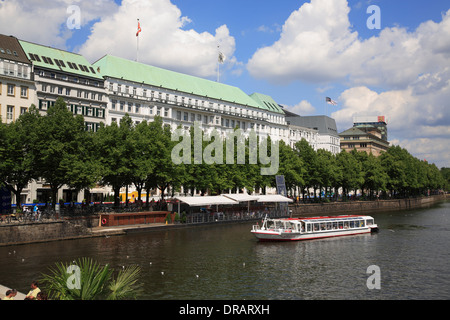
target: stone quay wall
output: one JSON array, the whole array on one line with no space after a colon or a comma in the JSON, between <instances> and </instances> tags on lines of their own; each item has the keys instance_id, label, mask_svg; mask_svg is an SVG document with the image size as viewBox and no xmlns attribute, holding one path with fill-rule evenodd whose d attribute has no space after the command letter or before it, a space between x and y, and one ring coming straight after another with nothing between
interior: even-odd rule
<instances>
[{"instance_id":1,"label":"stone quay wall","mask_svg":"<svg viewBox=\"0 0 450 320\"><path fill-rule=\"evenodd\" d=\"M91 227L98 225L98 219L78 218L80 219L68 219L52 221L12 224L0 225L0 246L23 244L61 240L91 237L92 235Z\"/></svg>"},{"instance_id":2,"label":"stone quay wall","mask_svg":"<svg viewBox=\"0 0 450 320\"><path fill-rule=\"evenodd\" d=\"M400 210L416 208L433 204L450 198L450 195L437 195L435 196L418 198L398 199L390 200L368 201L356 201L338 202L314 204L305 204L299 203L290 205L290 209L292 210L292 217L298 217L306 215L313 215L324 216L336 214L367 214L371 212L380 211Z\"/></svg>"}]
</instances>

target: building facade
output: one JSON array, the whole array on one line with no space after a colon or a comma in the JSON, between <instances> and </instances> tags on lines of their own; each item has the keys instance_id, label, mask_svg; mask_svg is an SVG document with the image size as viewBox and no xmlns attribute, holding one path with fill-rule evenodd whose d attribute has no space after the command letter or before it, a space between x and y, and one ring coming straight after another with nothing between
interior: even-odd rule
<instances>
[{"instance_id":1,"label":"building facade","mask_svg":"<svg viewBox=\"0 0 450 320\"><path fill-rule=\"evenodd\" d=\"M388 136L387 121L385 116L357 116L353 118L353 126L359 128L376 128L380 131L381 137L383 140L388 141Z\"/></svg>"},{"instance_id":2,"label":"building facade","mask_svg":"<svg viewBox=\"0 0 450 320\"><path fill-rule=\"evenodd\" d=\"M74 115L83 115L85 120L86 129L94 131L98 129L100 123L104 121L106 117L106 111L107 99L104 87L104 79L84 57L80 55L61 50L24 41L19 41L27 55L33 66L33 71L36 88L36 105L44 115L48 108L53 105L58 97L62 97L65 101L68 107Z\"/></svg>"},{"instance_id":3,"label":"building facade","mask_svg":"<svg viewBox=\"0 0 450 320\"><path fill-rule=\"evenodd\" d=\"M369 155L371 152L374 156L378 156L389 148L389 143L382 138L382 134L380 130L374 127L362 128L357 127L353 127L341 133L340 132L341 142L341 148L347 152L351 152L354 148L358 151L366 151Z\"/></svg>"},{"instance_id":4,"label":"building facade","mask_svg":"<svg viewBox=\"0 0 450 320\"><path fill-rule=\"evenodd\" d=\"M84 116L86 130L96 131L102 122L108 125L119 121L127 113L135 124L145 121L152 121L157 116L161 117L164 125L174 130L180 127L187 131L195 124L199 124L207 135L215 131L225 138L239 128L247 136L253 131L261 138L270 137L272 141L283 141L292 147L301 139L305 139L316 150L322 148L330 151L334 154L340 152L340 145L334 120L325 116L311 117L301 117L285 110L268 95L257 93L249 95L236 87L108 55L91 64L81 55L34 43L0 35L0 115L3 122L13 122L34 103L43 115L56 101L58 97L62 97L73 114ZM50 190L45 181L39 180L31 183L23 190L22 203L29 203L36 199L41 202L49 201ZM83 192L75 194L66 187L62 187L57 197L66 201L81 201L87 197ZM98 186L92 192L99 194L109 193L111 189Z\"/></svg>"},{"instance_id":5,"label":"building facade","mask_svg":"<svg viewBox=\"0 0 450 320\"><path fill-rule=\"evenodd\" d=\"M302 128L306 128L312 132L310 133L317 132L316 141L316 145L315 150L322 149L326 150L330 152L334 155L340 153L340 138L338 133L336 124L335 120L329 117L325 116L300 116L291 112L285 111L286 115L286 119L291 126L297 126Z\"/></svg>"},{"instance_id":6,"label":"building facade","mask_svg":"<svg viewBox=\"0 0 450 320\"><path fill-rule=\"evenodd\" d=\"M224 137L237 127L248 133L254 129L258 135L266 137L270 135L273 140L288 139L288 130L283 111L276 103L268 104L272 98L261 94L248 95L238 88L204 79L151 66L112 56L107 55L93 64L105 78L105 85L108 101L106 123L118 122L127 113L136 124L144 120L151 121L156 116L162 117L164 125L169 125L173 131L180 126L187 131L193 126L194 122L200 123L204 132L209 135L215 129Z\"/></svg>"},{"instance_id":7,"label":"building facade","mask_svg":"<svg viewBox=\"0 0 450 320\"><path fill-rule=\"evenodd\" d=\"M26 54L22 48L17 38L10 36L0 35L0 118L3 123L9 123L15 121L23 113L27 111L30 106L36 102L36 94L35 85L32 73L32 65Z\"/></svg>"},{"instance_id":8,"label":"building facade","mask_svg":"<svg viewBox=\"0 0 450 320\"><path fill-rule=\"evenodd\" d=\"M58 97L62 97L70 111L75 115L83 115L86 130L95 131L106 118L106 112L107 98L105 92L103 78L83 56L65 51L20 40L20 44L31 63L34 83L36 90L36 97L34 102L41 114L45 114L50 106L54 105ZM44 180L40 179L32 182L22 191L22 203L30 203L35 200L42 202L50 201L51 192L49 187ZM66 201L82 201L85 197L84 192L75 193L66 186L59 190L57 197Z\"/></svg>"}]
</instances>

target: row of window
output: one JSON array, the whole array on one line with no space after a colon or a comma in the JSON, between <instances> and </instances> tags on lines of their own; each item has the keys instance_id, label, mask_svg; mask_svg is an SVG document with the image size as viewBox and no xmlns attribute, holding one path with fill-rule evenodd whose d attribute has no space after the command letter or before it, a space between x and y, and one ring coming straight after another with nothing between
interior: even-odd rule
<instances>
[{"instance_id":1,"label":"row of window","mask_svg":"<svg viewBox=\"0 0 450 320\"><path fill-rule=\"evenodd\" d=\"M37 73L40 77L43 77L52 79L61 80L69 82L76 83L84 85L88 85L96 87L100 87L101 85L101 81L98 81L90 79L78 77L74 75L69 76L66 74L62 74L51 71L42 70L38 70Z\"/></svg>"},{"instance_id":2,"label":"row of window","mask_svg":"<svg viewBox=\"0 0 450 320\"><path fill-rule=\"evenodd\" d=\"M7 105L6 108L6 120L11 121L15 120L17 118L16 115L17 110L16 106L11 105ZM19 109L20 115L24 113L29 109L25 107L19 107ZM0 116L2 109L0 104L0 106Z\"/></svg>"},{"instance_id":3,"label":"row of window","mask_svg":"<svg viewBox=\"0 0 450 320\"><path fill-rule=\"evenodd\" d=\"M134 97L140 97L146 99L150 99L153 101L159 101L164 103L168 103L191 106L211 109L219 111L228 112L242 116L240 115L264 118L268 118L269 121L277 123L284 123L283 117L270 114L268 116L265 112L236 107L225 104L215 103L211 101L207 101L183 96L180 97L174 94L153 91L142 88L138 88L126 85L110 83L109 86L109 90L114 93L130 95ZM270 110L276 110L276 107L271 107Z\"/></svg>"},{"instance_id":4,"label":"row of window","mask_svg":"<svg viewBox=\"0 0 450 320\"><path fill-rule=\"evenodd\" d=\"M66 107L75 115L80 115L97 118L104 119L105 119L105 109L89 106L87 106L71 104ZM39 109L42 110L47 110L47 109L55 104L55 101L39 100Z\"/></svg>"},{"instance_id":5,"label":"row of window","mask_svg":"<svg viewBox=\"0 0 450 320\"><path fill-rule=\"evenodd\" d=\"M8 84L10 83L6 84L7 91L6 92L7 95L12 97L16 97L16 88L19 86L17 86L14 84ZM20 92L20 97L23 98L28 99L29 93L29 88L26 86L20 86L19 88ZM2 95L2 84L0 81L0 95Z\"/></svg>"},{"instance_id":6,"label":"row of window","mask_svg":"<svg viewBox=\"0 0 450 320\"><path fill-rule=\"evenodd\" d=\"M351 149L355 148L355 144L351 143L349 144L347 144L347 148ZM361 148L367 148L367 143L360 143L359 146Z\"/></svg>"},{"instance_id":7,"label":"row of window","mask_svg":"<svg viewBox=\"0 0 450 320\"><path fill-rule=\"evenodd\" d=\"M1 61L0 62L0 74L7 76L22 78L29 79L30 71L30 66L24 64L18 63L3 60Z\"/></svg>"},{"instance_id":8,"label":"row of window","mask_svg":"<svg viewBox=\"0 0 450 320\"><path fill-rule=\"evenodd\" d=\"M67 65L68 65L70 69L76 70L80 70L87 73L92 72L90 73L96 74L93 68L81 64L77 64L73 62L67 61ZM52 65L56 64L58 67L62 67L66 68L66 66L63 60L58 59L54 58L53 57L53 61L51 57L41 56L44 63L51 65ZM41 62L39 55L31 53L29 53L30 59L30 60L34 61Z\"/></svg>"},{"instance_id":9,"label":"row of window","mask_svg":"<svg viewBox=\"0 0 450 320\"><path fill-rule=\"evenodd\" d=\"M95 92L77 89L72 89L67 87L58 86L43 84L41 88L42 92L48 92L54 94L69 96L71 96L73 90L76 92L76 96L79 98L90 99L92 100L103 101L103 94Z\"/></svg>"}]
</instances>

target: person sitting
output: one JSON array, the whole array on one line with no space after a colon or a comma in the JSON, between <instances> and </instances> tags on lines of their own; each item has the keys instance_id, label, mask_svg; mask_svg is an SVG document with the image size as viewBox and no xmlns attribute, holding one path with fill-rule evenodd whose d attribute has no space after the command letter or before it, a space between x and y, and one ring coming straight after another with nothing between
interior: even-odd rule
<instances>
[{"instance_id":1,"label":"person sitting","mask_svg":"<svg viewBox=\"0 0 450 320\"><path fill-rule=\"evenodd\" d=\"M14 300L14 299L17 294L17 290L15 289L9 289L11 290L7 290L6 293L5 297L1 300Z\"/></svg>"},{"instance_id":2,"label":"person sitting","mask_svg":"<svg viewBox=\"0 0 450 320\"><path fill-rule=\"evenodd\" d=\"M41 292L41 291L38 286L38 282L37 281L33 281L31 284L31 289L27 295L26 296L25 300L32 300L36 299L39 292Z\"/></svg>"}]
</instances>

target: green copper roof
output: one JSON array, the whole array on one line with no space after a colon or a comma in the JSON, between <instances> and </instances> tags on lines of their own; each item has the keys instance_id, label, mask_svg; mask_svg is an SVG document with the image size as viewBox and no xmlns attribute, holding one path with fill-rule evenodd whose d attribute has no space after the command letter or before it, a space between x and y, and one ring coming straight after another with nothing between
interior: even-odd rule
<instances>
[{"instance_id":1,"label":"green copper roof","mask_svg":"<svg viewBox=\"0 0 450 320\"><path fill-rule=\"evenodd\" d=\"M87 77L103 80L103 78L83 56L58 49L36 44L30 42L19 40L22 47L30 60L32 61L33 65L57 71L61 71Z\"/></svg>"},{"instance_id":2,"label":"green copper roof","mask_svg":"<svg viewBox=\"0 0 450 320\"><path fill-rule=\"evenodd\" d=\"M273 99L273 98L267 95L259 93L253 93L253 94L249 96L256 101L261 107L262 108L269 111L277 113L281 113L284 114L283 110L282 109Z\"/></svg>"},{"instance_id":3,"label":"green copper roof","mask_svg":"<svg viewBox=\"0 0 450 320\"><path fill-rule=\"evenodd\" d=\"M205 79L168 70L113 56L107 55L94 63L95 68L100 68L100 72L103 76L135 82L177 91L193 94L199 96L207 97L257 108L262 108L256 101L246 94L239 88L224 84Z\"/></svg>"}]
</instances>

